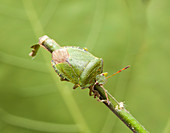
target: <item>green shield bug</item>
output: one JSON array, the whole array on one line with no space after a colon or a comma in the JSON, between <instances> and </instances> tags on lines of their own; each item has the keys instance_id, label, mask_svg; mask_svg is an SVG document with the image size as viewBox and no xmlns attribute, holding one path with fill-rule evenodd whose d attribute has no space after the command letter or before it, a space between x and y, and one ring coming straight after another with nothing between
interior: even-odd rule
<instances>
[{"instance_id":1,"label":"green shield bug","mask_svg":"<svg viewBox=\"0 0 170 133\"><path fill-rule=\"evenodd\" d=\"M120 70L112 75L108 77L107 76L108 73L103 73L103 62L102 58L100 58L96 57L89 52L86 48L82 48L73 46L68 46L60 47L55 41L48 37L49 36L43 35L45 36L40 37L39 42L38 44L32 46L31 48L33 48L32 53L31 51L30 56L34 57L36 54L39 48L39 46L41 46L47 50L52 54L52 60L51 62L53 67L55 71L60 77L61 81L66 81L70 82L74 84L73 89L75 89L79 87L83 89L88 88L90 89L89 94L90 96L94 95L94 97L98 96L98 101L105 102L109 103L109 102L106 91L103 86L106 83L107 79L122 71L126 69L130 66L128 66ZM100 95L94 88L96 85L101 86L105 92L106 98L106 100L101 100L99 99Z\"/></svg>"}]
</instances>

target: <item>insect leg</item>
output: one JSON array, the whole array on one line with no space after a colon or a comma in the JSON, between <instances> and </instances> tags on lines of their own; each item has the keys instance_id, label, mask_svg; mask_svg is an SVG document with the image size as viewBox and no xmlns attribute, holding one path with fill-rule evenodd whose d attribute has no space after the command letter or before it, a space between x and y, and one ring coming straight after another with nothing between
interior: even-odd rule
<instances>
[{"instance_id":1,"label":"insect leg","mask_svg":"<svg viewBox=\"0 0 170 133\"><path fill-rule=\"evenodd\" d=\"M105 102L109 104L111 103L106 100L102 100L100 99L100 95L98 91L97 90L93 90L94 96L95 99L97 95L98 99L96 100L100 102Z\"/></svg>"},{"instance_id":2,"label":"insect leg","mask_svg":"<svg viewBox=\"0 0 170 133\"><path fill-rule=\"evenodd\" d=\"M90 89L89 94L90 96L94 95L94 97L95 99L97 95L98 99L96 100L100 102L104 102L108 103L109 106L110 104L110 102L107 95L106 91L102 85L102 87L105 92L105 93L107 100L102 100L100 99L100 95L98 91L96 90L94 90L94 85L89 88ZM92 93L93 91L93 94Z\"/></svg>"},{"instance_id":3,"label":"insect leg","mask_svg":"<svg viewBox=\"0 0 170 133\"><path fill-rule=\"evenodd\" d=\"M104 87L101 85L102 89L104 90L105 94L107 100L106 100L108 104L109 105L110 105L110 101L109 101L107 93Z\"/></svg>"},{"instance_id":4,"label":"insect leg","mask_svg":"<svg viewBox=\"0 0 170 133\"><path fill-rule=\"evenodd\" d=\"M76 83L73 87L73 89L75 89L80 86L77 84Z\"/></svg>"},{"instance_id":5,"label":"insect leg","mask_svg":"<svg viewBox=\"0 0 170 133\"><path fill-rule=\"evenodd\" d=\"M91 86L89 87L90 91L89 89L89 95L92 96L93 94L92 95L93 89L95 87Z\"/></svg>"},{"instance_id":6,"label":"insect leg","mask_svg":"<svg viewBox=\"0 0 170 133\"><path fill-rule=\"evenodd\" d=\"M98 99L100 96L99 92L97 90L93 90L94 96L95 99L97 95Z\"/></svg>"},{"instance_id":7,"label":"insect leg","mask_svg":"<svg viewBox=\"0 0 170 133\"><path fill-rule=\"evenodd\" d=\"M111 103L109 101L109 103L106 101L108 100L100 100L99 98L96 100L103 103L104 102L108 103L109 104Z\"/></svg>"}]
</instances>

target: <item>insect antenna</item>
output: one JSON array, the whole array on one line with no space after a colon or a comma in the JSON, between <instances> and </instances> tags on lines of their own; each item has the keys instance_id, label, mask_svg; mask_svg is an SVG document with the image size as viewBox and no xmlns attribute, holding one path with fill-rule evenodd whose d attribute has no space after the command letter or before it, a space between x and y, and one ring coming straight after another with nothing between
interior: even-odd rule
<instances>
[{"instance_id":1,"label":"insect antenna","mask_svg":"<svg viewBox=\"0 0 170 133\"><path fill-rule=\"evenodd\" d=\"M110 76L106 77L106 79L107 79L119 73L124 70L125 70L131 66L129 64L128 66L118 71Z\"/></svg>"}]
</instances>

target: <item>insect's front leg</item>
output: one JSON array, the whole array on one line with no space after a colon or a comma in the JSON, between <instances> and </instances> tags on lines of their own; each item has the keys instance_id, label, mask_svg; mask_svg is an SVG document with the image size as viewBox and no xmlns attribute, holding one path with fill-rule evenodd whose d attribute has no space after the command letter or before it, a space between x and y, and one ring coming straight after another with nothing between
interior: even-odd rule
<instances>
[{"instance_id":1,"label":"insect's front leg","mask_svg":"<svg viewBox=\"0 0 170 133\"><path fill-rule=\"evenodd\" d=\"M108 97L107 92L103 86L101 84L100 86L103 90L105 94L106 98L102 99L104 98L101 99L100 94L97 90L93 89L94 97L95 99L97 95L98 98L97 101L102 102L104 102L108 104L109 106L110 104L110 102ZM93 88L94 88L94 87L93 86Z\"/></svg>"},{"instance_id":2,"label":"insect's front leg","mask_svg":"<svg viewBox=\"0 0 170 133\"><path fill-rule=\"evenodd\" d=\"M96 98L96 94L94 89L94 85L93 85L89 87L90 91L89 89L89 95L92 96L94 95L94 98Z\"/></svg>"},{"instance_id":3,"label":"insect's front leg","mask_svg":"<svg viewBox=\"0 0 170 133\"><path fill-rule=\"evenodd\" d=\"M90 89L89 94L90 96L94 96L95 99L97 96L100 101L99 97L100 99L100 95L98 91L96 90L94 90L94 85L88 88ZM93 94L92 95L92 93L93 93Z\"/></svg>"},{"instance_id":4,"label":"insect's front leg","mask_svg":"<svg viewBox=\"0 0 170 133\"><path fill-rule=\"evenodd\" d=\"M100 99L100 95L98 91L93 89L93 92L94 98L98 97L97 101L104 103L103 102L110 104L111 103L107 100L102 100Z\"/></svg>"},{"instance_id":5,"label":"insect's front leg","mask_svg":"<svg viewBox=\"0 0 170 133\"><path fill-rule=\"evenodd\" d=\"M97 90L93 90L94 98L98 97L99 100L100 96L100 95L98 91Z\"/></svg>"}]
</instances>

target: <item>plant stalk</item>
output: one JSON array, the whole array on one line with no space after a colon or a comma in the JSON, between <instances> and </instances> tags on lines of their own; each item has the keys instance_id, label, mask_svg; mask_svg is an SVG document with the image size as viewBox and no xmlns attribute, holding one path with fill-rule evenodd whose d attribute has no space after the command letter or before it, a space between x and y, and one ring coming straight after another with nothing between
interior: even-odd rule
<instances>
[{"instance_id":1,"label":"plant stalk","mask_svg":"<svg viewBox=\"0 0 170 133\"><path fill-rule=\"evenodd\" d=\"M113 96L109 95L111 94L107 92L109 94L108 96L110 103L111 104L109 104L105 102L103 102L120 120L131 130L135 133L149 133L134 117L126 110L123 104L123 102L117 103L117 100L114 98L113 100ZM102 87L98 85L95 85L94 89L98 91L100 95L100 100L106 100L105 92L104 91Z\"/></svg>"}]
</instances>

